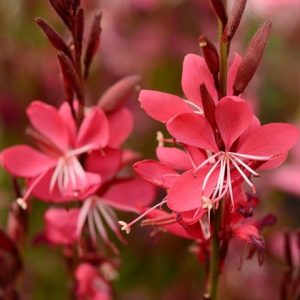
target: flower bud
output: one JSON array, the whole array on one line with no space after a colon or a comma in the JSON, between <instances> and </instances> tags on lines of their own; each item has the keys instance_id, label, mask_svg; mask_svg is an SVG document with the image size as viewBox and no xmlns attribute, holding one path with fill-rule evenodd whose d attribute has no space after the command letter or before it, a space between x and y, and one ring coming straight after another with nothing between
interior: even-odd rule
<instances>
[{"instance_id":1,"label":"flower bud","mask_svg":"<svg viewBox=\"0 0 300 300\"><path fill-rule=\"evenodd\" d=\"M225 27L226 23L227 25L227 16L225 8L223 3L222 0L210 0L210 2L217 16Z\"/></svg>"},{"instance_id":2,"label":"flower bud","mask_svg":"<svg viewBox=\"0 0 300 300\"><path fill-rule=\"evenodd\" d=\"M213 44L213 43L208 40L204 35L201 35L199 38L199 45L202 50L203 54L204 57L207 65L214 78L216 79L218 78L219 68L219 59L218 52L216 48Z\"/></svg>"},{"instance_id":3,"label":"flower bud","mask_svg":"<svg viewBox=\"0 0 300 300\"><path fill-rule=\"evenodd\" d=\"M261 60L269 38L272 26L270 19L261 26L253 37L249 44L248 48L244 56L238 69L236 77L233 85L234 95L240 95L245 89L254 75L258 67Z\"/></svg>"},{"instance_id":4,"label":"flower bud","mask_svg":"<svg viewBox=\"0 0 300 300\"><path fill-rule=\"evenodd\" d=\"M236 32L240 23L242 17L244 12L247 1L248 0L235 0L231 12L229 16L227 27L227 36L228 40L231 40Z\"/></svg>"}]
</instances>

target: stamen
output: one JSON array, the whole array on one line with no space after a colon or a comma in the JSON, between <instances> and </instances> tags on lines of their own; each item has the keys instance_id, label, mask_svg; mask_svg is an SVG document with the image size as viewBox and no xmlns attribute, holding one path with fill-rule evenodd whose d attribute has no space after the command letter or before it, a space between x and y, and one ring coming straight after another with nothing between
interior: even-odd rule
<instances>
[{"instance_id":1,"label":"stamen","mask_svg":"<svg viewBox=\"0 0 300 300\"><path fill-rule=\"evenodd\" d=\"M203 115L203 111L202 108L201 108L196 104L195 103L188 100L183 100L184 102L188 104L194 108L196 108L197 111L193 111L196 113Z\"/></svg>"},{"instance_id":2,"label":"stamen","mask_svg":"<svg viewBox=\"0 0 300 300\"><path fill-rule=\"evenodd\" d=\"M161 207L164 203L168 202L167 201L165 197L161 202L155 205L146 211L138 217L131 222L129 223L127 223L123 221L118 221L118 222L121 226L121 230L126 232L128 234L130 233L131 229L132 226L137 222L142 219L152 211L158 207Z\"/></svg>"},{"instance_id":3,"label":"stamen","mask_svg":"<svg viewBox=\"0 0 300 300\"><path fill-rule=\"evenodd\" d=\"M219 152L209 157L198 166L194 171L195 174L197 171L198 171L204 166L208 163L213 159L219 155L224 153L223 152Z\"/></svg>"},{"instance_id":4,"label":"stamen","mask_svg":"<svg viewBox=\"0 0 300 300\"><path fill-rule=\"evenodd\" d=\"M16 201L19 206L24 210L28 209L27 208L27 204L24 200L23 198L18 198Z\"/></svg>"},{"instance_id":5,"label":"stamen","mask_svg":"<svg viewBox=\"0 0 300 300\"><path fill-rule=\"evenodd\" d=\"M250 180L237 164L231 157L231 161L240 174L252 189L253 193L256 193L256 190L253 184Z\"/></svg>"},{"instance_id":6,"label":"stamen","mask_svg":"<svg viewBox=\"0 0 300 300\"><path fill-rule=\"evenodd\" d=\"M244 162L240 159L239 158L234 156L235 155L231 155L231 158L235 160L239 163L252 174L255 176L259 176L260 175L251 168Z\"/></svg>"},{"instance_id":7,"label":"stamen","mask_svg":"<svg viewBox=\"0 0 300 300\"><path fill-rule=\"evenodd\" d=\"M232 213L234 210L234 206L233 191L231 179L230 166L230 161L228 160L226 161L227 169L227 180L229 192L232 208Z\"/></svg>"},{"instance_id":8,"label":"stamen","mask_svg":"<svg viewBox=\"0 0 300 300\"><path fill-rule=\"evenodd\" d=\"M218 160L210 170L207 174L203 182L202 188L202 192L204 191L208 182L208 181L212 174L219 164L221 162L222 158L219 158Z\"/></svg>"},{"instance_id":9,"label":"stamen","mask_svg":"<svg viewBox=\"0 0 300 300\"><path fill-rule=\"evenodd\" d=\"M263 161L266 160L270 160L274 158L274 155L266 156L259 156L244 154L232 152L229 152L227 153L235 156L238 156L246 159L255 160L259 160Z\"/></svg>"}]
</instances>

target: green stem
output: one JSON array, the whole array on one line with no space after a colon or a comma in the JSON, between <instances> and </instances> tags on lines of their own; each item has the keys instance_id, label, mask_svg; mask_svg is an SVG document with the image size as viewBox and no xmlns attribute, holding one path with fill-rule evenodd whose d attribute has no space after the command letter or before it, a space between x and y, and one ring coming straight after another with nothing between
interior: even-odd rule
<instances>
[{"instance_id":1,"label":"green stem","mask_svg":"<svg viewBox=\"0 0 300 300\"><path fill-rule=\"evenodd\" d=\"M209 275L208 280L207 293L210 300L218 300L218 291L219 279L221 272L220 268L221 256L221 242L219 238L219 232L222 226L223 214L223 198L220 202L219 208L215 212L213 218L213 235L211 239L210 250ZM228 66L227 64L229 48L229 43L224 35L224 26L219 19L219 49L220 69L219 78L220 94L220 98L227 95L227 72Z\"/></svg>"}]
</instances>

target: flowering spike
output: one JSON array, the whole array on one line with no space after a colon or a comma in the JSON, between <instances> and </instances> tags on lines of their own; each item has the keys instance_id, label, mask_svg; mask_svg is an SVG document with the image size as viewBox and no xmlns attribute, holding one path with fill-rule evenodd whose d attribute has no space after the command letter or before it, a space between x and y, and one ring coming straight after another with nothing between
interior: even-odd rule
<instances>
[{"instance_id":1,"label":"flowering spike","mask_svg":"<svg viewBox=\"0 0 300 300\"><path fill-rule=\"evenodd\" d=\"M75 19L74 29L75 41L75 48L79 55L81 55L82 49L83 38L84 30L84 12L82 8L80 8L76 10Z\"/></svg>"},{"instance_id":2,"label":"flowering spike","mask_svg":"<svg viewBox=\"0 0 300 300\"><path fill-rule=\"evenodd\" d=\"M216 14L221 21L223 25L226 25L227 23L227 16L225 8L223 3L222 0L210 0L210 2Z\"/></svg>"},{"instance_id":3,"label":"flowering spike","mask_svg":"<svg viewBox=\"0 0 300 300\"><path fill-rule=\"evenodd\" d=\"M89 38L84 59L84 67L85 67L84 72L84 76L85 80L88 77L91 64L97 50L98 50L100 43L100 38L101 28L100 24L102 16L102 15L101 11L95 15L91 29L90 35Z\"/></svg>"},{"instance_id":4,"label":"flowering spike","mask_svg":"<svg viewBox=\"0 0 300 300\"><path fill-rule=\"evenodd\" d=\"M113 85L108 89L106 91L102 96L99 101L98 104L105 112L110 112L116 109L117 109L126 101L136 88L141 79L142 78L138 75L130 75L120 80Z\"/></svg>"},{"instance_id":5,"label":"flowering spike","mask_svg":"<svg viewBox=\"0 0 300 300\"><path fill-rule=\"evenodd\" d=\"M199 45L202 50L203 54L204 57L208 67L214 78L217 83L217 81L219 70L219 57L218 52L216 48L213 43L208 40L203 34L199 38Z\"/></svg>"},{"instance_id":6,"label":"flowering spike","mask_svg":"<svg viewBox=\"0 0 300 300\"><path fill-rule=\"evenodd\" d=\"M228 40L231 40L235 34L237 29L239 25L244 12L246 6L247 0L235 0L231 12L229 16L227 27L227 36Z\"/></svg>"},{"instance_id":7,"label":"flowering spike","mask_svg":"<svg viewBox=\"0 0 300 300\"><path fill-rule=\"evenodd\" d=\"M68 57L63 53L62 52L58 54L58 59L60 64L64 79L65 83L67 83L69 87L70 86L77 96L79 101L83 99L83 95L80 82L76 73L76 71L72 63Z\"/></svg>"},{"instance_id":8,"label":"flowering spike","mask_svg":"<svg viewBox=\"0 0 300 300\"><path fill-rule=\"evenodd\" d=\"M36 18L35 21L39 26L47 37L53 46L58 50L62 52L66 55L72 60L72 56L71 52L69 48L66 44L62 38L54 29L51 25L50 25L44 20L40 18Z\"/></svg>"},{"instance_id":9,"label":"flowering spike","mask_svg":"<svg viewBox=\"0 0 300 300\"><path fill-rule=\"evenodd\" d=\"M233 87L235 96L242 93L254 75L261 60L269 38L272 26L270 19L261 26L253 37L249 44L248 48L244 57L243 57L236 76Z\"/></svg>"}]
</instances>

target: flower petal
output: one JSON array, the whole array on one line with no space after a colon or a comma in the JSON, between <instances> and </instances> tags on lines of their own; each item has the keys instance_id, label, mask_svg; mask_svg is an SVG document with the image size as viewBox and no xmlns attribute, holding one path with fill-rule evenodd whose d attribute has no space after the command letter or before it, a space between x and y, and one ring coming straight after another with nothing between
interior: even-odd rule
<instances>
[{"instance_id":1,"label":"flower petal","mask_svg":"<svg viewBox=\"0 0 300 300\"><path fill-rule=\"evenodd\" d=\"M175 170L156 161L152 160L146 160L135 163L133 167L136 173L145 180L158 186L166 188L169 188L178 177L179 175Z\"/></svg>"},{"instance_id":2,"label":"flower petal","mask_svg":"<svg viewBox=\"0 0 300 300\"><path fill-rule=\"evenodd\" d=\"M87 171L93 173L99 174L104 182L108 180L112 179L113 176L115 176L119 169L121 165L121 163L122 155L121 150L109 148L106 148L102 151L97 150L90 153L87 158L85 166Z\"/></svg>"},{"instance_id":3,"label":"flower petal","mask_svg":"<svg viewBox=\"0 0 300 300\"><path fill-rule=\"evenodd\" d=\"M129 179L121 180L113 184L102 197L103 197L105 202L111 206L117 209L134 212L140 213L143 208L150 205L153 201L156 193L154 186L138 178Z\"/></svg>"},{"instance_id":4,"label":"flower petal","mask_svg":"<svg viewBox=\"0 0 300 300\"><path fill-rule=\"evenodd\" d=\"M75 142L77 130L75 121L73 117L69 103L65 102L60 106L59 111L59 113L62 118L63 119L68 131L69 137L69 142L72 147L76 146L75 145Z\"/></svg>"},{"instance_id":5,"label":"flower petal","mask_svg":"<svg viewBox=\"0 0 300 300\"><path fill-rule=\"evenodd\" d=\"M184 57L182 76L182 88L187 99L192 101L199 106L202 107L202 102L200 94L200 85L204 83L206 87L213 99L217 99L217 94L216 90L214 86L214 81L212 76L209 70L203 57L193 54L189 54Z\"/></svg>"},{"instance_id":6,"label":"flower petal","mask_svg":"<svg viewBox=\"0 0 300 300\"><path fill-rule=\"evenodd\" d=\"M60 203L64 203L76 200L84 199L95 192L99 188L101 184L101 177L97 174L85 172L85 180L78 182L76 188L73 187L71 180L65 189L63 195L59 188L57 182L51 191L50 189L50 184L54 170L52 169L46 173L35 186L31 193L41 200L47 202ZM34 183L34 179L28 182L29 186Z\"/></svg>"},{"instance_id":7,"label":"flower petal","mask_svg":"<svg viewBox=\"0 0 300 300\"><path fill-rule=\"evenodd\" d=\"M5 169L10 173L15 176L28 178L37 176L54 166L57 161L46 156L32 148L26 145L19 145L8 148L1 153L1 163L4 169Z\"/></svg>"},{"instance_id":8,"label":"flower petal","mask_svg":"<svg viewBox=\"0 0 300 300\"><path fill-rule=\"evenodd\" d=\"M220 133L225 144L226 150L229 150L232 145L241 134L250 126L253 116L252 111L249 105L242 98L236 97L226 97L221 99L216 108L215 112L216 120Z\"/></svg>"},{"instance_id":9,"label":"flower petal","mask_svg":"<svg viewBox=\"0 0 300 300\"><path fill-rule=\"evenodd\" d=\"M160 162L165 165L177 170L187 170L191 168L192 167L191 163L188 158L187 154L184 151L174 147L157 147L156 150L156 154Z\"/></svg>"},{"instance_id":10,"label":"flower petal","mask_svg":"<svg viewBox=\"0 0 300 300\"><path fill-rule=\"evenodd\" d=\"M194 113L185 113L177 116L170 120L167 124L167 128L171 135L175 138L180 142L200 148L204 149L208 149L217 152L218 148L215 141L214 134L208 121L204 117Z\"/></svg>"},{"instance_id":11,"label":"flower petal","mask_svg":"<svg viewBox=\"0 0 300 300\"><path fill-rule=\"evenodd\" d=\"M299 129L292 125L284 123L272 123L270 124L264 125L256 129L245 141L239 148L240 153L262 156L268 156L272 155L276 156L284 153L290 150L295 144L299 138Z\"/></svg>"},{"instance_id":12,"label":"flower petal","mask_svg":"<svg viewBox=\"0 0 300 300\"><path fill-rule=\"evenodd\" d=\"M68 132L67 128L63 119L60 115L57 109L52 106L39 101L33 101L27 109L26 111L32 125L35 129L49 140L53 145L57 147L64 152L68 149L68 143L69 141L68 136Z\"/></svg>"},{"instance_id":13,"label":"flower petal","mask_svg":"<svg viewBox=\"0 0 300 300\"><path fill-rule=\"evenodd\" d=\"M162 122L166 122L173 117L178 114L186 112L191 112L193 111L189 105L184 102L184 100L174 95L169 94L156 91L146 90L142 90L139 95L139 99L141 106L149 116L150 116L154 119Z\"/></svg>"},{"instance_id":14,"label":"flower petal","mask_svg":"<svg viewBox=\"0 0 300 300\"><path fill-rule=\"evenodd\" d=\"M107 145L109 137L109 130L107 117L101 109L97 107L93 107L84 119L81 125L77 138L77 146L78 148L89 145L92 149L97 149L105 147Z\"/></svg>"},{"instance_id":15,"label":"flower petal","mask_svg":"<svg viewBox=\"0 0 300 300\"><path fill-rule=\"evenodd\" d=\"M109 123L109 138L108 145L112 147L118 147L127 139L131 132L133 127L133 119L132 115L129 110L125 108L122 108L109 115L108 121Z\"/></svg>"},{"instance_id":16,"label":"flower petal","mask_svg":"<svg viewBox=\"0 0 300 300\"><path fill-rule=\"evenodd\" d=\"M202 196L210 196L214 188L218 178L219 173L219 169L213 172L205 188L204 192L202 192L202 188L203 182L209 170L208 168L204 168L196 173L192 170L188 171L184 173L176 180L168 191L167 202L168 207L172 210L178 212L190 211L198 208L202 206Z\"/></svg>"},{"instance_id":17,"label":"flower petal","mask_svg":"<svg viewBox=\"0 0 300 300\"><path fill-rule=\"evenodd\" d=\"M240 55L236 53L235 53L233 61L230 67L229 68L228 72L227 87L227 94L229 95L233 95L233 86L237 73L239 67L242 59Z\"/></svg>"},{"instance_id":18,"label":"flower petal","mask_svg":"<svg viewBox=\"0 0 300 300\"><path fill-rule=\"evenodd\" d=\"M76 231L77 221L79 214L79 209L69 209L71 210L51 208L46 211L44 216L45 224L44 235L47 241L52 244L57 245L71 245L77 240Z\"/></svg>"}]
</instances>

